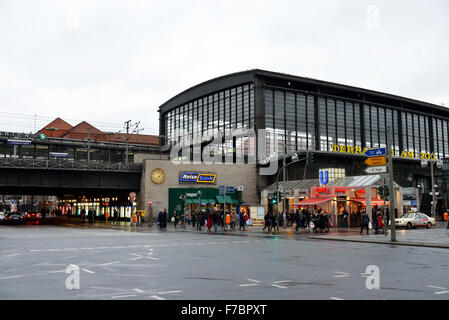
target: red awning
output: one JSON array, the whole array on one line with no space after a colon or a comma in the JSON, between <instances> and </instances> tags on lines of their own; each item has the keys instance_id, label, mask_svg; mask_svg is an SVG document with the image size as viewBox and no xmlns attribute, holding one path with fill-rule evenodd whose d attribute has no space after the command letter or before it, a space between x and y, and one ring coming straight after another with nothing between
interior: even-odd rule
<instances>
[{"instance_id":1,"label":"red awning","mask_svg":"<svg viewBox=\"0 0 449 320\"><path fill-rule=\"evenodd\" d=\"M331 200L331 197L325 197L323 198L312 198L307 200L303 200L293 204L293 206L307 206L320 204L325 202Z\"/></svg>"}]
</instances>

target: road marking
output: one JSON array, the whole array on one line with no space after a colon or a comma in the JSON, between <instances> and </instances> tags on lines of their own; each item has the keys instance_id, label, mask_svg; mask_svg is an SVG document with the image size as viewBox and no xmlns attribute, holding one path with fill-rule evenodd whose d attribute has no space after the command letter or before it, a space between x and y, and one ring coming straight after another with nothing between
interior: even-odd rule
<instances>
[{"instance_id":1,"label":"road marking","mask_svg":"<svg viewBox=\"0 0 449 320\"><path fill-rule=\"evenodd\" d=\"M83 250L96 250L93 248L80 248Z\"/></svg>"},{"instance_id":2,"label":"road marking","mask_svg":"<svg viewBox=\"0 0 449 320\"><path fill-rule=\"evenodd\" d=\"M144 291L140 289L137 288L133 289L133 290L139 293L144 293Z\"/></svg>"},{"instance_id":3,"label":"road marking","mask_svg":"<svg viewBox=\"0 0 449 320\"><path fill-rule=\"evenodd\" d=\"M251 284L241 284L238 286L242 287L255 286L259 285L257 283L253 283Z\"/></svg>"},{"instance_id":4,"label":"road marking","mask_svg":"<svg viewBox=\"0 0 449 320\"><path fill-rule=\"evenodd\" d=\"M430 285L429 285L426 287L440 289L445 290L446 288L436 286Z\"/></svg>"},{"instance_id":5,"label":"road marking","mask_svg":"<svg viewBox=\"0 0 449 320\"><path fill-rule=\"evenodd\" d=\"M153 295L149 297L156 299L157 300L167 300L157 295Z\"/></svg>"},{"instance_id":6,"label":"road marking","mask_svg":"<svg viewBox=\"0 0 449 320\"><path fill-rule=\"evenodd\" d=\"M330 297L330 299L335 300L344 300L344 299L336 297Z\"/></svg>"},{"instance_id":7,"label":"road marking","mask_svg":"<svg viewBox=\"0 0 449 320\"><path fill-rule=\"evenodd\" d=\"M176 290L172 291L168 291L162 292L158 292L158 294L168 294L177 293L181 293L184 291L179 290Z\"/></svg>"},{"instance_id":8,"label":"road marking","mask_svg":"<svg viewBox=\"0 0 449 320\"><path fill-rule=\"evenodd\" d=\"M10 279L21 278L24 276L12 276L8 277L4 277L0 278L0 280L5 280Z\"/></svg>"},{"instance_id":9,"label":"road marking","mask_svg":"<svg viewBox=\"0 0 449 320\"><path fill-rule=\"evenodd\" d=\"M121 262L119 261L113 261L115 262L111 262L98 265L100 266L104 266L113 264L117 264Z\"/></svg>"},{"instance_id":10,"label":"road marking","mask_svg":"<svg viewBox=\"0 0 449 320\"><path fill-rule=\"evenodd\" d=\"M10 257L20 255L19 253L16 253L8 255L8 257Z\"/></svg>"},{"instance_id":11,"label":"road marking","mask_svg":"<svg viewBox=\"0 0 449 320\"><path fill-rule=\"evenodd\" d=\"M336 275L332 276L335 278L348 277L351 275L349 273L343 272L335 271L333 272L337 273L341 275Z\"/></svg>"},{"instance_id":12,"label":"road marking","mask_svg":"<svg viewBox=\"0 0 449 320\"><path fill-rule=\"evenodd\" d=\"M84 271L88 273L94 274L95 272L92 271L88 269L81 269Z\"/></svg>"},{"instance_id":13,"label":"road marking","mask_svg":"<svg viewBox=\"0 0 449 320\"><path fill-rule=\"evenodd\" d=\"M133 294L131 295L114 296L110 297L113 299L119 298L134 297L138 295Z\"/></svg>"},{"instance_id":14,"label":"road marking","mask_svg":"<svg viewBox=\"0 0 449 320\"><path fill-rule=\"evenodd\" d=\"M275 284L270 285L276 287L286 289L288 288L286 287Z\"/></svg>"},{"instance_id":15,"label":"road marking","mask_svg":"<svg viewBox=\"0 0 449 320\"><path fill-rule=\"evenodd\" d=\"M66 248L62 250L66 251L69 251L78 250L78 248Z\"/></svg>"},{"instance_id":16,"label":"road marking","mask_svg":"<svg viewBox=\"0 0 449 320\"><path fill-rule=\"evenodd\" d=\"M47 251L53 252L54 251L61 251L61 249L47 249Z\"/></svg>"},{"instance_id":17,"label":"road marking","mask_svg":"<svg viewBox=\"0 0 449 320\"><path fill-rule=\"evenodd\" d=\"M281 281L276 281L272 282L277 284L278 283L292 283L292 281L288 280L283 280Z\"/></svg>"},{"instance_id":18,"label":"road marking","mask_svg":"<svg viewBox=\"0 0 449 320\"><path fill-rule=\"evenodd\" d=\"M445 290L445 291L434 292L434 294L440 294L449 293L449 291Z\"/></svg>"},{"instance_id":19,"label":"road marking","mask_svg":"<svg viewBox=\"0 0 449 320\"><path fill-rule=\"evenodd\" d=\"M257 280L252 279L246 279L249 281L259 283L262 282Z\"/></svg>"},{"instance_id":20,"label":"road marking","mask_svg":"<svg viewBox=\"0 0 449 320\"><path fill-rule=\"evenodd\" d=\"M151 257L145 257L148 259L157 260L161 260L159 258Z\"/></svg>"},{"instance_id":21,"label":"road marking","mask_svg":"<svg viewBox=\"0 0 449 320\"><path fill-rule=\"evenodd\" d=\"M41 249L37 249L33 250L29 250L29 252L40 252L43 250Z\"/></svg>"},{"instance_id":22,"label":"road marking","mask_svg":"<svg viewBox=\"0 0 449 320\"><path fill-rule=\"evenodd\" d=\"M111 247L99 247L96 249L108 249Z\"/></svg>"}]
</instances>

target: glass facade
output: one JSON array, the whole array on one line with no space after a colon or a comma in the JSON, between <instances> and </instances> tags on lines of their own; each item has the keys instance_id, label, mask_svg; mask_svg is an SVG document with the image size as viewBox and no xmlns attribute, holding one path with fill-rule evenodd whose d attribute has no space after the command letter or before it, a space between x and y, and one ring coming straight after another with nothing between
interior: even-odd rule
<instances>
[{"instance_id":1,"label":"glass facade","mask_svg":"<svg viewBox=\"0 0 449 320\"><path fill-rule=\"evenodd\" d=\"M267 153L284 153L284 144L287 152L291 152L299 150L315 150L315 115L314 96L282 90L264 89L263 95L264 99L265 111L266 149Z\"/></svg>"},{"instance_id":2,"label":"glass facade","mask_svg":"<svg viewBox=\"0 0 449 320\"><path fill-rule=\"evenodd\" d=\"M421 112L358 100L268 85L258 88L262 102L260 106L255 106L255 88L252 82L216 92L179 106L163 114L167 144L174 145L179 143L188 145L197 142L204 136L215 136L219 133L223 136L229 135L233 130L241 128L255 129L255 107L263 117L258 119L260 128L265 127L265 148L267 157L284 153L284 148L287 153L309 150L334 151L333 145L340 145L364 148L386 148L387 138L387 128L390 127L393 135L392 146L396 156L400 156L404 152L414 158L420 158L421 153L435 153L437 158L449 157L449 120ZM226 141L221 145L213 146L213 152L220 154L247 154L252 138L244 137Z\"/></svg>"},{"instance_id":3,"label":"glass facade","mask_svg":"<svg viewBox=\"0 0 449 320\"><path fill-rule=\"evenodd\" d=\"M251 147L255 145L255 141L253 137L244 135L233 138L237 131L236 130L254 129L255 124L254 91L254 86L251 82L234 87L225 89L219 92L213 93L180 106L164 114L164 120L166 144L173 146L174 144L187 145L194 144L200 142L203 137L216 137L220 136L226 138L223 143L210 145L211 155L231 155L236 154L237 162L243 161L244 155L255 154L255 148Z\"/></svg>"}]
</instances>

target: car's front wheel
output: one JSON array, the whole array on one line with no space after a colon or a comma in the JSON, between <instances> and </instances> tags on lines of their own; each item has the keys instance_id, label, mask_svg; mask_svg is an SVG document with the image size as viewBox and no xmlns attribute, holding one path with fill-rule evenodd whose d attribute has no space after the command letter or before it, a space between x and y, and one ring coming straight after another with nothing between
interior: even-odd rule
<instances>
[{"instance_id":1,"label":"car's front wheel","mask_svg":"<svg viewBox=\"0 0 449 320\"><path fill-rule=\"evenodd\" d=\"M411 229L412 228L412 224L413 223L409 222L407 224L407 229Z\"/></svg>"}]
</instances>

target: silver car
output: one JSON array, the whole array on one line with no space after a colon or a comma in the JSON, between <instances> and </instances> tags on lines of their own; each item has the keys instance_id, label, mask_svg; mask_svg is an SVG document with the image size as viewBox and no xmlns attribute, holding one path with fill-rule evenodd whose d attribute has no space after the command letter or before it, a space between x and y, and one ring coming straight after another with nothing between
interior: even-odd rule
<instances>
[{"instance_id":1,"label":"silver car","mask_svg":"<svg viewBox=\"0 0 449 320\"><path fill-rule=\"evenodd\" d=\"M409 229L422 226L423 227L431 228L431 226L435 226L435 218L431 218L425 214L423 213L418 212L416 213L407 213L403 215L399 218L395 219L396 226L399 227L406 227Z\"/></svg>"}]
</instances>

